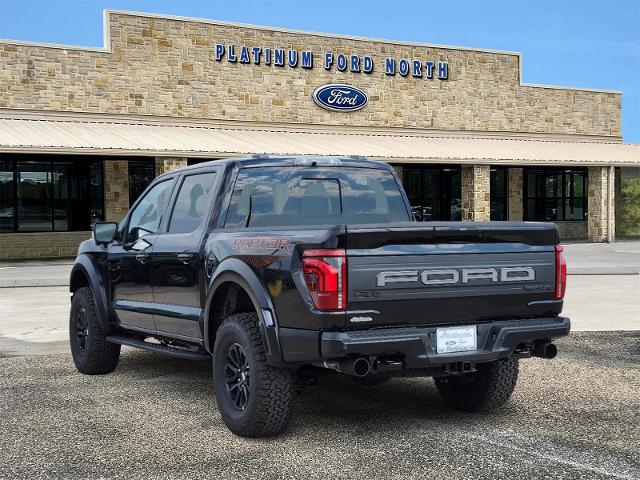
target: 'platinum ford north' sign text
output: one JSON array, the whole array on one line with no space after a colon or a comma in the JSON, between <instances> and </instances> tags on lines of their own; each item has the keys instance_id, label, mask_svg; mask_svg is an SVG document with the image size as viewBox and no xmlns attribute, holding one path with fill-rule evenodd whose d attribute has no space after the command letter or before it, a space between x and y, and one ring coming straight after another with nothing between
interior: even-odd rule
<instances>
[{"instance_id":1,"label":"'platinum ford north' sign text","mask_svg":"<svg viewBox=\"0 0 640 480\"><path fill-rule=\"evenodd\" d=\"M314 53L309 50L302 50L238 45L226 45L218 42L215 46L215 60L219 62L225 61L234 64L259 65L308 69L314 69ZM449 79L448 63L443 61L387 57L384 60L384 71L385 75L417 78L445 80ZM375 70L374 60L371 55L335 54L329 50L322 53L322 67L328 71L335 69L340 72L348 71L354 73L371 74Z\"/></svg>"},{"instance_id":2,"label":"'platinum ford north' sign text","mask_svg":"<svg viewBox=\"0 0 640 480\"><path fill-rule=\"evenodd\" d=\"M320 106L326 109L334 111L355 111L365 106L368 101L367 95L359 89L349 85L339 84L331 84L318 87L313 94L314 101Z\"/></svg>"}]
</instances>

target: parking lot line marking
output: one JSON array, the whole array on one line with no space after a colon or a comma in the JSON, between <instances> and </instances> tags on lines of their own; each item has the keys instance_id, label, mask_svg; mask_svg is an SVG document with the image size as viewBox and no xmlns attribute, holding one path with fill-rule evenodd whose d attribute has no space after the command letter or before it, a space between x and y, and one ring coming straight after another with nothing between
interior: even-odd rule
<instances>
[{"instance_id":1,"label":"parking lot line marking","mask_svg":"<svg viewBox=\"0 0 640 480\"><path fill-rule=\"evenodd\" d=\"M491 437L486 437L481 435L469 434L462 434L473 439L488 443L496 446L535 456L541 459L572 467L580 471L587 471L615 478L629 480L637 479L640 474L635 467L625 464L626 470L632 470L632 473L619 473L611 471L607 468L591 465L584 461L570 460L565 457L571 454L570 450L558 445L554 446L562 449L563 456L546 453L531 449L517 446L511 442L518 441L516 435L508 435L509 441L502 442L494 439L499 433L493 432ZM535 442L539 443L539 440L533 440L532 443Z\"/></svg>"}]
</instances>

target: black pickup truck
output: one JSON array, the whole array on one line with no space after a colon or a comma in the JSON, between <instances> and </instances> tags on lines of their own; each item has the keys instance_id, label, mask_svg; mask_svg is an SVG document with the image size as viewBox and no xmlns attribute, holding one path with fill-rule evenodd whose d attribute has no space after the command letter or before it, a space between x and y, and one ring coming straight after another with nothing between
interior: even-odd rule
<instances>
[{"instance_id":1,"label":"black pickup truck","mask_svg":"<svg viewBox=\"0 0 640 480\"><path fill-rule=\"evenodd\" d=\"M502 405L510 396L516 384L519 358L534 357L553 358L557 351L552 339L569 334L570 320L561 314L567 272L555 224L540 223L484 222L413 222L409 202L393 169L388 164L357 158L255 157L204 163L163 174L147 188L120 224L104 222L94 224L93 239L82 243L71 274L70 346L77 370L86 374L107 374L117 367L121 344L188 359L212 360L215 396L224 422L237 435L256 437L277 434L286 429L296 393L328 368L345 374L369 387L392 376L432 376L446 404L464 411L490 411Z\"/></svg>"}]
</instances>

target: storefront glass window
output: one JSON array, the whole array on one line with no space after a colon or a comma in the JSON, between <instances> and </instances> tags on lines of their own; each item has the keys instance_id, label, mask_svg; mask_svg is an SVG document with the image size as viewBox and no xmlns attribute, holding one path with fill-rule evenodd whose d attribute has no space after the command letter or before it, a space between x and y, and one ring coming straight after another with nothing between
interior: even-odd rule
<instances>
[{"instance_id":1,"label":"storefront glass window","mask_svg":"<svg viewBox=\"0 0 640 480\"><path fill-rule=\"evenodd\" d=\"M17 231L25 232L51 231L53 212L51 198L51 162L28 162L18 162L17 169Z\"/></svg>"},{"instance_id":2,"label":"storefront glass window","mask_svg":"<svg viewBox=\"0 0 640 480\"><path fill-rule=\"evenodd\" d=\"M190 166L207 162L219 159L217 158L212 158L194 157L191 157L187 158L187 166Z\"/></svg>"},{"instance_id":3,"label":"storefront glass window","mask_svg":"<svg viewBox=\"0 0 640 480\"><path fill-rule=\"evenodd\" d=\"M69 183L68 166L63 164L53 164L53 175L52 182L53 186L54 210L54 230L59 231L69 231L69 212L68 208L69 198L69 189L74 187L73 183ZM87 202L81 202L83 205Z\"/></svg>"},{"instance_id":4,"label":"storefront glass window","mask_svg":"<svg viewBox=\"0 0 640 480\"><path fill-rule=\"evenodd\" d=\"M129 187L129 199L130 207L135 202L153 180L155 177L155 165L154 160L130 160L128 163Z\"/></svg>"},{"instance_id":5,"label":"storefront glass window","mask_svg":"<svg viewBox=\"0 0 640 480\"><path fill-rule=\"evenodd\" d=\"M0 232L13 232L82 231L90 229L93 222L102 220L104 207L103 190L102 160L84 157L66 161L63 156L26 155L14 155L12 159L0 161Z\"/></svg>"},{"instance_id":6,"label":"storefront glass window","mask_svg":"<svg viewBox=\"0 0 640 480\"><path fill-rule=\"evenodd\" d=\"M501 221L507 220L507 171L506 167L490 167L490 220Z\"/></svg>"},{"instance_id":7,"label":"storefront glass window","mask_svg":"<svg viewBox=\"0 0 640 480\"><path fill-rule=\"evenodd\" d=\"M525 220L538 221L584 221L587 217L587 169L572 169L550 168L546 169L528 168L525 172Z\"/></svg>"},{"instance_id":8,"label":"storefront glass window","mask_svg":"<svg viewBox=\"0 0 640 480\"><path fill-rule=\"evenodd\" d=\"M15 190L14 179L14 167L13 162L7 161L0 161L0 232L11 232L14 230L15 208L14 194Z\"/></svg>"},{"instance_id":9,"label":"storefront glass window","mask_svg":"<svg viewBox=\"0 0 640 480\"><path fill-rule=\"evenodd\" d=\"M460 167L416 166L403 166L403 184L409 200L414 217L417 221L456 220L461 220L461 194Z\"/></svg>"},{"instance_id":10,"label":"storefront glass window","mask_svg":"<svg viewBox=\"0 0 640 480\"><path fill-rule=\"evenodd\" d=\"M91 207L91 224L104 219L104 200L103 177L103 161L90 162L89 170Z\"/></svg>"}]
</instances>

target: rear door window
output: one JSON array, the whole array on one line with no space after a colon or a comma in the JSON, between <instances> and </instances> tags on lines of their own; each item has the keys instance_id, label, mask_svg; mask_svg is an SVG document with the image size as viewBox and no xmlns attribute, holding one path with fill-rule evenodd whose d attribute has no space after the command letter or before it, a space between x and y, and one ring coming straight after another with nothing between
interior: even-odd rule
<instances>
[{"instance_id":1,"label":"rear door window","mask_svg":"<svg viewBox=\"0 0 640 480\"><path fill-rule=\"evenodd\" d=\"M392 174L384 170L361 168L317 168L307 169L296 167L282 168L262 167L241 170L236 180L225 223L226 228L310 225L381 223L410 220L398 186Z\"/></svg>"},{"instance_id":2,"label":"rear door window","mask_svg":"<svg viewBox=\"0 0 640 480\"><path fill-rule=\"evenodd\" d=\"M215 176L214 171L205 173L190 175L185 177L180 188L170 220L168 233L189 233L194 231L205 221L209 200L209 195L214 182Z\"/></svg>"}]
</instances>

